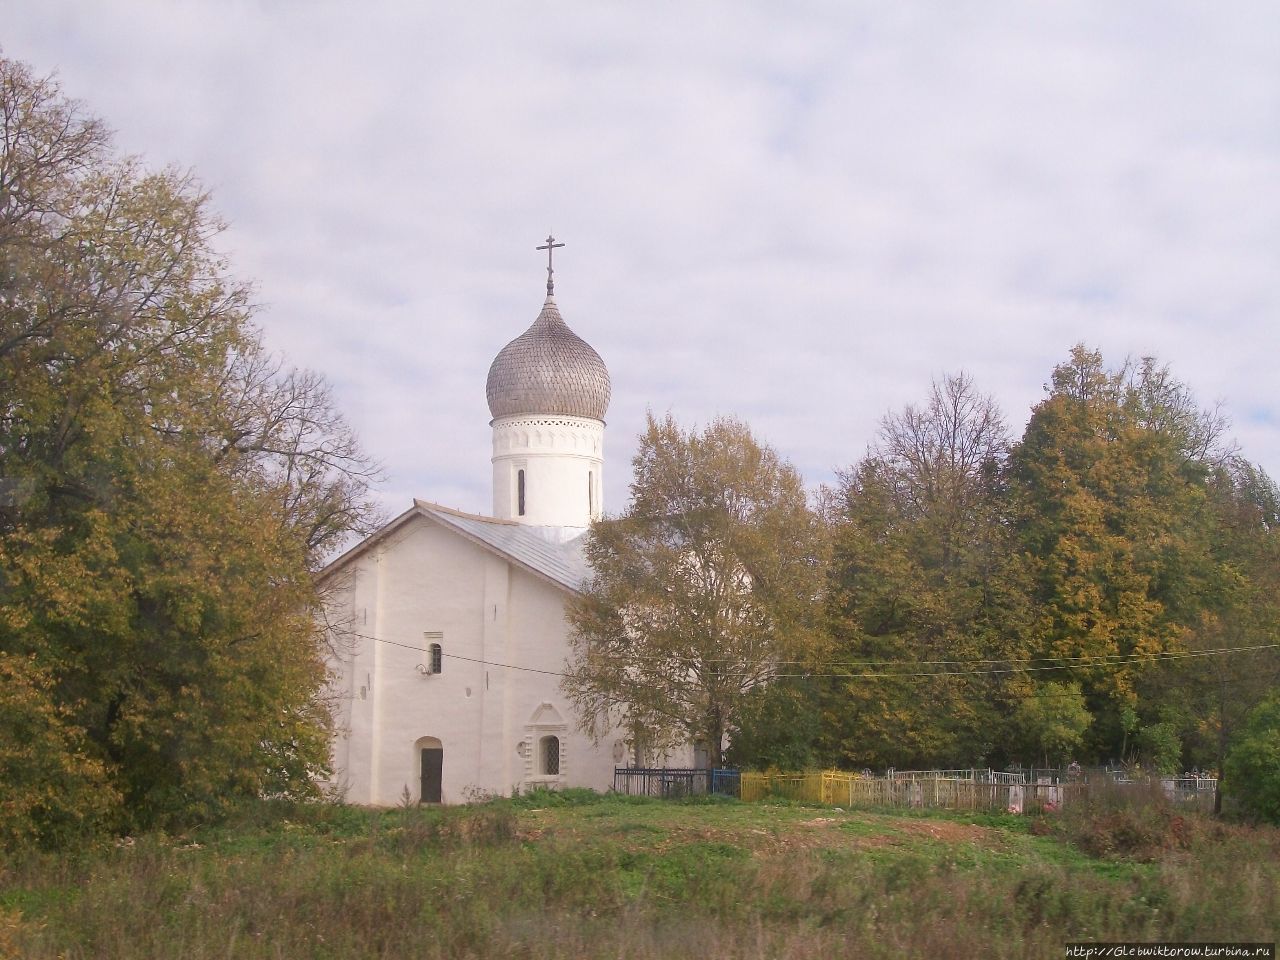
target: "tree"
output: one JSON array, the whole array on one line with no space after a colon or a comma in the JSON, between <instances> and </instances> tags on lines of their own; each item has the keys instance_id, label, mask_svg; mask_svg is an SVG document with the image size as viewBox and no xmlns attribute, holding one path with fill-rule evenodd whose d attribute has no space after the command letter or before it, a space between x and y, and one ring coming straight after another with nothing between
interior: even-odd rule
<instances>
[{"instance_id":1,"label":"tree","mask_svg":"<svg viewBox=\"0 0 1280 960\"><path fill-rule=\"evenodd\" d=\"M1011 453L1009 474L1015 530L1033 582L1031 596L1038 614L1036 656L1077 663L1067 677L1081 685L1096 722L1091 729L1091 753L1115 756L1126 736L1121 713L1130 708L1146 723L1167 722L1148 687L1160 672L1153 659L1179 651L1203 606L1215 575L1210 548L1211 522L1206 481L1215 462L1229 455L1220 438L1224 423L1219 413L1198 411L1189 390L1151 358L1108 371L1099 353L1078 344L1067 361L1055 368L1047 397L1034 410L1023 437Z\"/></svg>"},{"instance_id":2,"label":"tree","mask_svg":"<svg viewBox=\"0 0 1280 960\"><path fill-rule=\"evenodd\" d=\"M317 696L325 677L314 616L319 601L311 574L325 554L369 518L368 484L376 473L333 405L323 381L267 355L253 324L248 289L234 280L211 242L220 227L193 177L174 171L148 172L138 160L115 158L103 126L22 65L0 59L0 563L0 650L29 677L27 697L47 697L45 749L102 772L118 825L137 825L210 814L241 797L306 791L327 756L327 718Z\"/></svg>"},{"instance_id":3,"label":"tree","mask_svg":"<svg viewBox=\"0 0 1280 960\"><path fill-rule=\"evenodd\" d=\"M819 683L809 678L785 677L750 690L740 705L729 731L730 745L725 758L729 765L741 769L795 771L814 769L821 764L821 756L818 749L822 731L822 716Z\"/></svg>"},{"instance_id":4,"label":"tree","mask_svg":"<svg viewBox=\"0 0 1280 960\"><path fill-rule=\"evenodd\" d=\"M1050 763L1065 765L1070 755L1080 747L1085 733L1093 720L1078 684L1052 681L1041 685L1019 703L1016 712L1017 723L1025 742L1033 753L1041 758L1047 767Z\"/></svg>"},{"instance_id":5,"label":"tree","mask_svg":"<svg viewBox=\"0 0 1280 960\"><path fill-rule=\"evenodd\" d=\"M1000 659L1014 654L1028 618L1024 608L1026 590L1010 547L1001 479L1009 440L998 406L963 373L934 382L927 402L884 417L875 443L842 480L833 511L834 541L830 614L838 658L852 665L824 687L824 752L837 764L856 766L945 766L988 758L1001 749L999 703L1004 691L1000 677L945 669L943 662Z\"/></svg>"},{"instance_id":6,"label":"tree","mask_svg":"<svg viewBox=\"0 0 1280 960\"><path fill-rule=\"evenodd\" d=\"M65 845L89 837L105 823L118 799L109 783L104 765L90 756L81 730L67 720L70 711L53 701L50 678L30 659L0 653L0 732L0 784L4 785L0 808L0 849L36 839Z\"/></svg>"},{"instance_id":7,"label":"tree","mask_svg":"<svg viewBox=\"0 0 1280 960\"><path fill-rule=\"evenodd\" d=\"M1263 470L1238 456L1233 456L1212 472L1209 482L1208 516L1212 520L1209 547L1213 573L1185 636L1186 652L1196 655L1166 665L1153 692L1185 705L1186 719L1182 731L1193 764L1222 771L1230 743L1246 716L1280 684L1280 650L1274 649L1280 620L1280 491Z\"/></svg>"},{"instance_id":8,"label":"tree","mask_svg":"<svg viewBox=\"0 0 1280 960\"><path fill-rule=\"evenodd\" d=\"M819 616L824 567L822 526L808 506L800 475L771 449L758 443L745 423L719 418L701 432L682 430L669 415L660 421L650 415L633 463L632 502L621 516L593 523L585 552L594 575L569 609L573 649L563 686L578 708L585 731L598 738L615 725L631 730L638 754L686 743L705 744L712 764L719 765L726 732L734 726L751 691L788 672L790 663L813 655L822 644Z\"/></svg>"}]
</instances>

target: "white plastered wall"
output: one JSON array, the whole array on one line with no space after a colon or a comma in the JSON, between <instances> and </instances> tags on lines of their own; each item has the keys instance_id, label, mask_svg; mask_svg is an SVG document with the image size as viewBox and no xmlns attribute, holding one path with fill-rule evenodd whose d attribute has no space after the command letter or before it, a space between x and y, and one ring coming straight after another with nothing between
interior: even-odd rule
<instances>
[{"instance_id":1,"label":"white plastered wall","mask_svg":"<svg viewBox=\"0 0 1280 960\"><path fill-rule=\"evenodd\" d=\"M388 806L400 802L407 787L411 801L420 798L419 743L425 738L438 738L443 749L442 802L459 803L482 793L504 794L538 783L606 789L613 783L614 743L595 744L576 730L571 707L558 685L568 649L564 590L431 521L420 517L352 561L354 568L347 617L361 637L351 637L352 652L337 663L338 731L334 746L335 779L351 802ZM538 777L529 765L528 738L549 729L533 720L545 703L561 717L561 771L557 778ZM442 633L443 671L425 675L427 632ZM550 671L546 673L516 670L499 664Z\"/></svg>"}]
</instances>

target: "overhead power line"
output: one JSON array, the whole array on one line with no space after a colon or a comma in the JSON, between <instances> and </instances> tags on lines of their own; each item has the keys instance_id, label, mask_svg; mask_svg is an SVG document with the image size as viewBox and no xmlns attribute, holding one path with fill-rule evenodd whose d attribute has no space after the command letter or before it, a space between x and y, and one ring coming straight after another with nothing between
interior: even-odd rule
<instances>
[{"instance_id":1,"label":"overhead power line","mask_svg":"<svg viewBox=\"0 0 1280 960\"><path fill-rule=\"evenodd\" d=\"M769 674L771 679L901 679L956 676L1004 675L1085 668L1117 667L1145 663L1224 656L1258 651L1280 649L1280 642L1240 647L1227 647L1198 651L1168 652L1145 654L1116 654L994 660L824 662L814 666L828 670L840 667L868 666L909 668L874 672L824 672L817 670ZM445 658L497 668L564 677L566 672L486 660L442 651ZM352 632L347 635L425 654L430 651L417 645ZM655 659L691 663L732 663L726 659L695 661L690 658L653 656L639 658L615 657L620 660ZM945 666L960 667L981 665L981 669L920 670L921 667ZM778 661L783 665L794 665L800 661Z\"/></svg>"}]
</instances>

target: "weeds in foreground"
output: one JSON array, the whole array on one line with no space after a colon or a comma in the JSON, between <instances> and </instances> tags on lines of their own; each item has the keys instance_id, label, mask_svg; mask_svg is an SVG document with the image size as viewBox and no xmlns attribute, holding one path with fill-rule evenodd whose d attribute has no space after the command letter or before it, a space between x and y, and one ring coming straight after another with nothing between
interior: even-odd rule
<instances>
[{"instance_id":1,"label":"weeds in foreground","mask_svg":"<svg viewBox=\"0 0 1280 960\"><path fill-rule=\"evenodd\" d=\"M1192 828L1184 846L1160 846L1145 863L1096 858L1054 836L1037 836L988 815L918 818L725 803L667 804L648 800L557 794L450 808L368 811L335 806L247 810L239 822L180 837L142 836L135 843L74 858L35 853L0 865L0 954L33 958L156 958L393 957L662 957L693 952L705 957L1057 957L1065 939L1274 939L1280 908L1280 832L1230 828L1222 836Z\"/></svg>"},{"instance_id":2,"label":"weeds in foreground","mask_svg":"<svg viewBox=\"0 0 1280 960\"><path fill-rule=\"evenodd\" d=\"M1173 805L1156 783L1147 792L1093 790L1088 801L1066 807L1059 816L1039 819L1035 826L1037 832L1057 834L1090 855L1101 858L1156 862L1167 856L1223 842L1243 834L1257 838L1276 837L1277 831L1265 828L1252 830Z\"/></svg>"}]
</instances>

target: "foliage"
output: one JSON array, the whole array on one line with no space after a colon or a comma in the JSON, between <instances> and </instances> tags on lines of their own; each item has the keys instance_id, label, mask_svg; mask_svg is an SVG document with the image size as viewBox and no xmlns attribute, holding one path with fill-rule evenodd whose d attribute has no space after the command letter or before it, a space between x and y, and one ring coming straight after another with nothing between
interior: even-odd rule
<instances>
[{"instance_id":1,"label":"foliage","mask_svg":"<svg viewBox=\"0 0 1280 960\"><path fill-rule=\"evenodd\" d=\"M1197 410L1189 390L1152 359L1108 371L1100 354L1077 345L1066 362L1055 368L1046 399L1035 408L1021 443L1014 448L1010 462L1010 494L1021 548L1029 561L1037 617L1035 657L1070 658L1070 678L1082 685L1095 718L1092 754L1117 755L1123 734L1120 716L1126 706L1147 720L1158 700L1142 698L1143 688L1157 674L1152 659L1178 651L1213 585L1215 571L1209 547L1208 474L1215 463L1229 455L1221 443L1222 417Z\"/></svg>"},{"instance_id":2,"label":"foliage","mask_svg":"<svg viewBox=\"0 0 1280 960\"><path fill-rule=\"evenodd\" d=\"M312 615L319 601L311 574L323 555L360 525L368 511L367 484L374 473L316 375L292 370L265 352L252 322L248 288L234 281L212 242L220 227L193 177L175 171L149 172L137 160L114 157L104 127L19 63L0 59L0 457L0 652L29 666L64 733L44 737L52 769L84 764L87 781L105 777L104 799L117 799L116 822L137 825L214 813L243 797L306 792L326 756L326 713L315 697L325 679Z\"/></svg>"},{"instance_id":3,"label":"foliage","mask_svg":"<svg viewBox=\"0 0 1280 960\"><path fill-rule=\"evenodd\" d=\"M102 824L115 799L103 764L89 756L83 731L72 725L69 709L54 702L51 681L30 658L22 658L0 653L0 782L5 788L0 808L0 847L14 847L39 838L64 845L91 837Z\"/></svg>"},{"instance_id":4,"label":"foliage","mask_svg":"<svg viewBox=\"0 0 1280 960\"><path fill-rule=\"evenodd\" d=\"M1280 695L1274 694L1252 710L1235 739L1225 762L1222 785L1223 792L1239 801L1247 813L1280 825Z\"/></svg>"},{"instance_id":5,"label":"foliage","mask_svg":"<svg viewBox=\"0 0 1280 960\"><path fill-rule=\"evenodd\" d=\"M1182 745L1177 725L1169 720L1146 725L1141 731L1138 738L1141 751L1141 763L1148 770L1156 773L1169 774L1176 773L1181 769Z\"/></svg>"},{"instance_id":6,"label":"foliage","mask_svg":"<svg viewBox=\"0 0 1280 960\"><path fill-rule=\"evenodd\" d=\"M1280 651L1275 648L1280 612L1280 492L1262 469L1234 456L1212 473L1208 483L1211 535L1209 550L1215 570L1214 580L1186 634L1186 649L1192 655L1230 649L1230 655L1196 656L1168 665L1153 692L1168 691L1185 705L1186 719L1181 730L1192 763L1221 771L1232 737L1250 711L1280 684Z\"/></svg>"},{"instance_id":7,"label":"foliage","mask_svg":"<svg viewBox=\"0 0 1280 960\"><path fill-rule=\"evenodd\" d=\"M751 690L744 699L729 735L730 745L725 758L728 766L749 770L807 770L818 765L817 745L821 731L821 714L816 681L786 678Z\"/></svg>"},{"instance_id":8,"label":"foliage","mask_svg":"<svg viewBox=\"0 0 1280 960\"><path fill-rule=\"evenodd\" d=\"M1045 765L1065 766L1073 753L1079 749L1085 733L1093 721L1078 684L1053 681L1040 686L1018 704L1016 711L1017 726L1032 749L1038 751Z\"/></svg>"},{"instance_id":9,"label":"foliage","mask_svg":"<svg viewBox=\"0 0 1280 960\"><path fill-rule=\"evenodd\" d=\"M1264 471L1242 459L1226 439L1222 411L1199 409L1189 388L1151 357L1108 369L1099 353L1079 345L1057 367L1019 442L1010 443L995 405L963 373L935 383L925 403L886 417L869 452L844 475L829 508L834 543L828 618L837 656L820 691L823 708L819 753L823 762L844 766L947 766L1021 759L1019 751L1079 751L1080 759L1135 759L1169 772L1185 763L1220 769L1233 729L1280 678L1280 653L1273 642L1280 617L1280 494ZM1051 708L1066 684L1079 689L1084 701L1068 696L1072 716L1055 718ZM1084 730L1083 742L1054 727Z\"/></svg>"},{"instance_id":10,"label":"foliage","mask_svg":"<svg viewBox=\"0 0 1280 960\"><path fill-rule=\"evenodd\" d=\"M719 765L724 735L734 724L750 691L770 681L784 663L810 657L822 640L815 611L823 589L824 547L820 523L808 506L800 476L738 421L720 418L700 432L682 430L670 416L660 421L650 415L633 462L632 502L624 514L593 524L585 553L594 575L568 613L574 632L572 657L563 686L576 705L586 731L598 737L615 724L632 731L638 754L690 742L706 744L713 764Z\"/></svg>"},{"instance_id":11,"label":"foliage","mask_svg":"<svg viewBox=\"0 0 1280 960\"><path fill-rule=\"evenodd\" d=\"M977 762L997 750L1002 739L997 705L1006 694L998 676L965 673L947 664L1015 655L1027 615L1019 560L1011 548L1003 511L1001 478L1008 440L1002 416L993 399L980 393L969 376L961 374L934 383L927 404L887 416L869 453L844 476L833 507L834 560L831 572L830 619L838 655L834 673L847 673L825 686L823 752L836 766L921 767Z\"/></svg>"}]
</instances>

